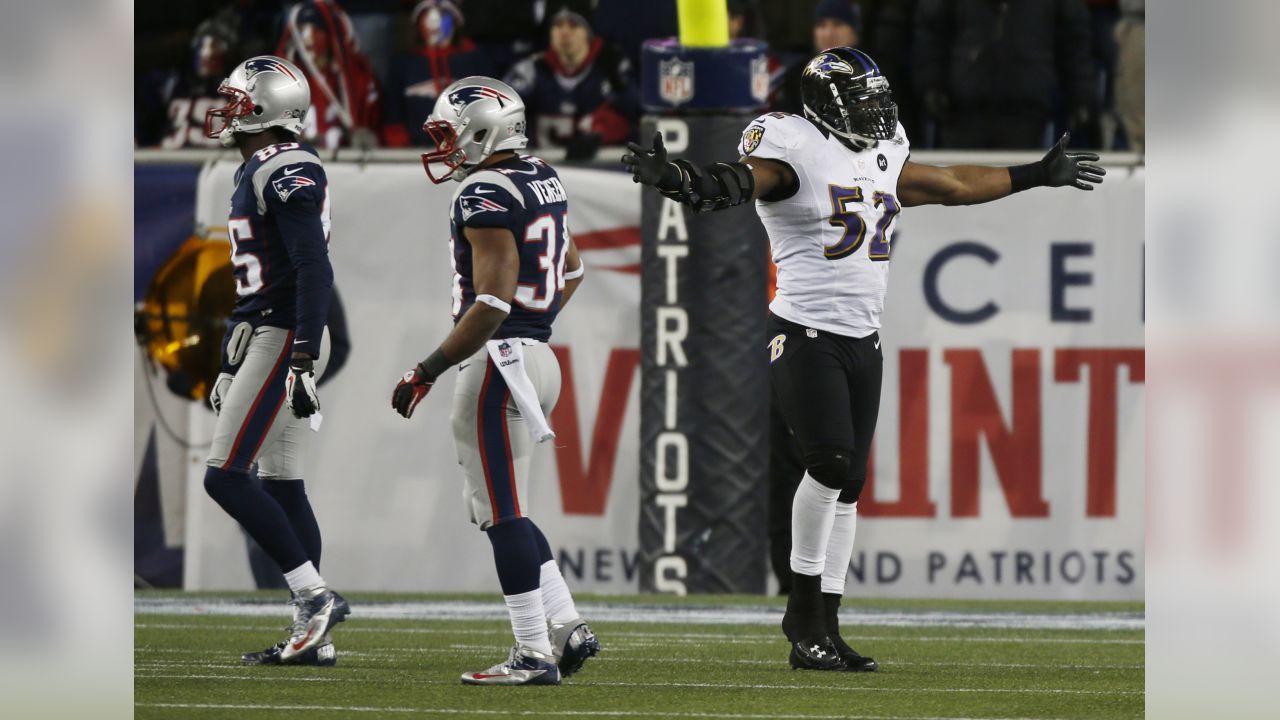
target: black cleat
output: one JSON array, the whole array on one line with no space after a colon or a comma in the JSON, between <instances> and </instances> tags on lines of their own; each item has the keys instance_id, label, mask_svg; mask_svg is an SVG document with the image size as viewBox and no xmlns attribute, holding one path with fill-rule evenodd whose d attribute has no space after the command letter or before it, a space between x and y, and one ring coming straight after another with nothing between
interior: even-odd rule
<instances>
[{"instance_id":1,"label":"black cleat","mask_svg":"<svg viewBox=\"0 0 1280 720\"><path fill-rule=\"evenodd\" d=\"M789 660L792 669L820 670L825 671L843 671L847 669L837 650L829 638L824 637L814 641L800 641L792 642Z\"/></svg>"},{"instance_id":2,"label":"black cleat","mask_svg":"<svg viewBox=\"0 0 1280 720\"><path fill-rule=\"evenodd\" d=\"M337 662L336 650L332 642L327 642L295 656L288 664L293 665L328 667L335 666ZM279 665L284 664L281 657L285 642L281 642L262 651L246 653L242 655L242 663L246 665Z\"/></svg>"},{"instance_id":3,"label":"black cleat","mask_svg":"<svg viewBox=\"0 0 1280 720\"><path fill-rule=\"evenodd\" d=\"M847 644L841 636L839 625L838 612L842 599L840 595L832 593L823 593L822 597L824 606L825 624L827 635L845 665L845 670L857 672L873 672L877 670L878 666L874 659L861 655Z\"/></svg>"},{"instance_id":4,"label":"black cleat","mask_svg":"<svg viewBox=\"0 0 1280 720\"><path fill-rule=\"evenodd\" d=\"M828 636L839 656L845 664L845 670L853 672L873 672L878 669L878 665L874 659L861 655L847 644L839 634Z\"/></svg>"}]
</instances>

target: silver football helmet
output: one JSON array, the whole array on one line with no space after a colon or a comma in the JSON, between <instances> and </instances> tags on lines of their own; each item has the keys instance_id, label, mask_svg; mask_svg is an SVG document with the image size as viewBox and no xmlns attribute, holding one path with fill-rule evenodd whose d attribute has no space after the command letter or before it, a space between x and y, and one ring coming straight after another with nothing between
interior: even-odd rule
<instances>
[{"instance_id":1,"label":"silver football helmet","mask_svg":"<svg viewBox=\"0 0 1280 720\"><path fill-rule=\"evenodd\" d=\"M489 77L471 76L453 82L441 93L423 128L436 146L434 150L422 154L423 163L430 180L440 183L447 179L462 180L481 162L497 151L519 149L527 147L525 106L519 95L509 85Z\"/></svg>"},{"instance_id":2,"label":"silver football helmet","mask_svg":"<svg viewBox=\"0 0 1280 720\"><path fill-rule=\"evenodd\" d=\"M235 146L234 133L257 133L271 127L280 127L297 135L302 134L306 114L310 106L310 90L305 76L295 65L279 57L266 55L252 58L239 64L220 85L218 92L230 99L226 106L206 111L205 131L206 137L217 138L224 147ZM221 125L215 123L215 119L221 119Z\"/></svg>"}]
</instances>

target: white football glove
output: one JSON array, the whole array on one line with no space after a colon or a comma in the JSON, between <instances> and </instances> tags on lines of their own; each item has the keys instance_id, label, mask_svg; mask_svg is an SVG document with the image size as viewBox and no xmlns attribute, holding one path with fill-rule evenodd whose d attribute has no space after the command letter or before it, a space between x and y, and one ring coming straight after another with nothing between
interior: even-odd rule
<instances>
[{"instance_id":1,"label":"white football glove","mask_svg":"<svg viewBox=\"0 0 1280 720\"><path fill-rule=\"evenodd\" d=\"M218 375L212 386L209 398L209 402L216 415L219 415L222 406L223 398L234 376L231 374L223 372Z\"/></svg>"},{"instance_id":2,"label":"white football glove","mask_svg":"<svg viewBox=\"0 0 1280 720\"><path fill-rule=\"evenodd\" d=\"M306 418L314 414L321 408L316 391L316 382L313 366L313 359L292 359L286 381L286 405L296 418Z\"/></svg>"}]
</instances>

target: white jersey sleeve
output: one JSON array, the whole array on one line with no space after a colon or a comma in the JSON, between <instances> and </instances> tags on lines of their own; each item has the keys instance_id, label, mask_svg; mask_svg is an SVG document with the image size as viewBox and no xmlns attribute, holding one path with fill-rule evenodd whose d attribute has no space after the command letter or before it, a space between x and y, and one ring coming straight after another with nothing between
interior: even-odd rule
<instances>
[{"instance_id":1,"label":"white jersey sleeve","mask_svg":"<svg viewBox=\"0 0 1280 720\"><path fill-rule=\"evenodd\" d=\"M749 124L743 133L738 146L738 150L741 156L794 161L795 151L799 149L806 133L811 133L814 129L808 121L796 115L778 112L771 112L758 117Z\"/></svg>"}]
</instances>

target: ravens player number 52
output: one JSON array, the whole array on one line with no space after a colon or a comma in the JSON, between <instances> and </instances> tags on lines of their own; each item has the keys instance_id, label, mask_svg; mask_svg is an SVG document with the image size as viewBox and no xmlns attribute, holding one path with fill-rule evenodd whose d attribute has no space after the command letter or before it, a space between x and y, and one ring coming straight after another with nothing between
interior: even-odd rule
<instances>
[{"instance_id":1,"label":"ravens player number 52","mask_svg":"<svg viewBox=\"0 0 1280 720\"><path fill-rule=\"evenodd\" d=\"M706 213L754 200L768 235L777 272L777 294L770 306L768 345L774 425L793 433L807 474L795 492L791 510L791 589L782 627L791 644L791 667L824 670L875 671L875 661L854 651L842 638L836 617L853 548L857 501L866 478L867 462L878 413L882 363L880 327L896 219L903 208L931 204L952 205L986 203L1037 186L1091 188L1105 175L1094 154L1066 152L1067 135L1039 162L1007 168L968 165L937 167L909 161L909 142L897 116L888 81L868 54L844 46L817 53L803 70L801 84L804 116L768 112L750 123L741 137L738 160L699 167L685 160L669 161L659 133L649 150L634 144L622 159L636 181L656 187L664 196ZM774 441L772 452L789 452L788 443Z\"/></svg>"}]
</instances>

